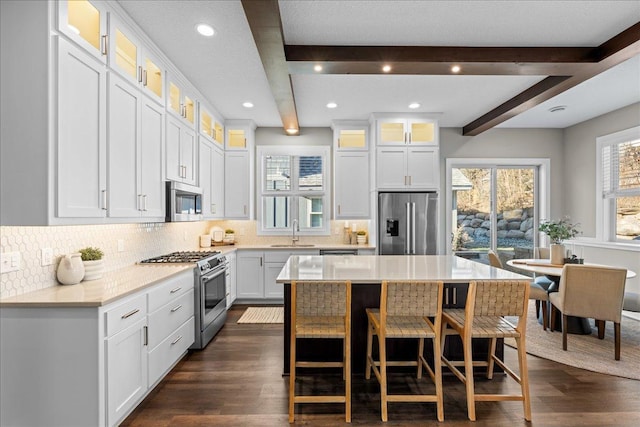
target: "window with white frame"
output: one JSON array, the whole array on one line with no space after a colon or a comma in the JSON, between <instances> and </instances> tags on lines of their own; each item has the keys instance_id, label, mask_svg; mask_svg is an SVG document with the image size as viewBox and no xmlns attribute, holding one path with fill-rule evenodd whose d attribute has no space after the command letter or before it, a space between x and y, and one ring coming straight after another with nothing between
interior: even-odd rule
<instances>
[{"instance_id":1,"label":"window with white frame","mask_svg":"<svg viewBox=\"0 0 640 427\"><path fill-rule=\"evenodd\" d=\"M282 235L291 234L295 219L301 235L326 235L330 233L329 214L329 190L330 186L328 173L329 147L321 146L258 146L257 155L260 162L258 215L259 219L259 234L268 235Z\"/></svg>"},{"instance_id":2,"label":"window with white frame","mask_svg":"<svg viewBox=\"0 0 640 427\"><path fill-rule=\"evenodd\" d=\"M598 234L604 241L635 243L640 244L640 126L597 138L598 176Z\"/></svg>"}]
</instances>

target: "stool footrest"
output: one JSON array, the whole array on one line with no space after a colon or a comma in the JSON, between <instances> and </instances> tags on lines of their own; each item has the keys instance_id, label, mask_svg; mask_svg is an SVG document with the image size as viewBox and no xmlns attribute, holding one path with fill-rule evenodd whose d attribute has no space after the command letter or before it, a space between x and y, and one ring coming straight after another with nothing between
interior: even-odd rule
<instances>
[{"instance_id":1,"label":"stool footrest","mask_svg":"<svg viewBox=\"0 0 640 427\"><path fill-rule=\"evenodd\" d=\"M338 368L344 367L344 363L342 362L321 362L303 361L299 361L295 363L296 368L297 367L340 367Z\"/></svg>"},{"instance_id":2,"label":"stool footrest","mask_svg":"<svg viewBox=\"0 0 640 427\"><path fill-rule=\"evenodd\" d=\"M340 396L294 396L294 403L345 403L346 399L344 395Z\"/></svg>"},{"instance_id":3,"label":"stool footrest","mask_svg":"<svg viewBox=\"0 0 640 427\"><path fill-rule=\"evenodd\" d=\"M512 395L490 394L474 394L474 401L523 401L524 397L521 395Z\"/></svg>"},{"instance_id":4,"label":"stool footrest","mask_svg":"<svg viewBox=\"0 0 640 427\"><path fill-rule=\"evenodd\" d=\"M436 395L387 395L387 401L392 402L437 402L438 400Z\"/></svg>"}]
</instances>

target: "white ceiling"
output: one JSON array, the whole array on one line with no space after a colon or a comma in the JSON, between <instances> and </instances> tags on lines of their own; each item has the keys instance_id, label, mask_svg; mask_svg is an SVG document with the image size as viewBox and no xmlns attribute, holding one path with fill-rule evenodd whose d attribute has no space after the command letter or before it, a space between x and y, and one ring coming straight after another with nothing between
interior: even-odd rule
<instances>
[{"instance_id":1,"label":"white ceiling","mask_svg":"<svg viewBox=\"0 0 640 427\"><path fill-rule=\"evenodd\" d=\"M640 20L640 1L385 1L280 0L280 10L286 44L371 45L512 46L597 46ZM118 0L125 10L226 119L253 119L258 126L282 126L252 35L239 0L217 1ZM373 112L399 112L410 111L440 113L440 124L446 127L462 127L547 76L484 76L312 75L291 75L300 126L329 126L332 120L365 119ZM503 123L502 127L566 127L636 102L640 102L640 58L636 57L526 112ZM194 31L195 25L202 22L212 25L218 33L213 38L204 38ZM548 108L563 104L568 108L562 113L549 113ZM411 101L423 104L416 110L407 109ZM330 101L337 102L338 108L330 110L324 106ZM249 110L240 105L247 100L256 106Z\"/></svg>"}]
</instances>

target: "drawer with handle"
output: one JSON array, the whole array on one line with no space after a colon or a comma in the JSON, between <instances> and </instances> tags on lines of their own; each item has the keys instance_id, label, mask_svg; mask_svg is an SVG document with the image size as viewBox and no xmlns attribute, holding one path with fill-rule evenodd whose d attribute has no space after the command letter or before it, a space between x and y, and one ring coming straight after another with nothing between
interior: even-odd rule
<instances>
[{"instance_id":1,"label":"drawer with handle","mask_svg":"<svg viewBox=\"0 0 640 427\"><path fill-rule=\"evenodd\" d=\"M142 294L109 309L105 313L105 322L106 336L109 337L127 328L146 316L147 312L147 307L146 294Z\"/></svg>"},{"instance_id":2,"label":"drawer with handle","mask_svg":"<svg viewBox=\"0 0 640 427\"><path fill-rule=\"evenodd\" d=\"M194 288L194 270L190 269L173 276L165 280L163 284L152 289L149 293L149 312L152 312L185 293Z\"/></svg>"},{"instance_id":3,"label":"drawer with handle","mask_svg":"<svg viewBox=\"0 0 640 427\"><path fill-rule=\"evenodd\" d=\"M180 357L194 342L194 320L192 316L176 330L160 343L156 348L150 347L148 370L149 374L148 379L150 386L160 379L162 376Z\"/></svg>"},{"instance_id":4,"label":"drawer with handle","mask_svg":"<svg viewBox=\"0 0 640 427\"><path fill-rule=\"evenodd\" d=\"M173 301L163 306L159 309L149 314L149 319L148 323L149 327L149 342L148 340L149 349L153 349L156 346L189 318L194 315L194 292L192 288L191 290Z\"/></svg>"}]
</instances>

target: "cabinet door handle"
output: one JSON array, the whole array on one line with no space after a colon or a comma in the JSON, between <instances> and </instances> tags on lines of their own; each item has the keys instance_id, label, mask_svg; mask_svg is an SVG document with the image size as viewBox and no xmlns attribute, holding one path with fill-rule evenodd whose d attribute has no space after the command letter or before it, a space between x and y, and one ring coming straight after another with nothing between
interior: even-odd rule
<instances>
[{"instance_id":1,"label":"cabinet door handle","mask_svg":"<svg viewBox=\"0 0 640 427\"><path fill-rule=\"evenodd\" d=\"M180 336L174 340L171 344L172 345L174 345L179 342L182 338L182 336Z\"/></svg>"},{"instance_id":2,"label":"cabinet door handle","mask_svg":"<svg viewBox=\"0 0 640 427\"><path fill-rule=\"evenodd\" d=\"M412 142L412 134L410 131L408 134L408 141L410 145Z\"/></svg>"},{"instance_id":3,"label":"cabinet door handle","mask_svg":"<svg viewBox=\"0 0 640 427\"><path fill-rule=\"evenodd\" d=\"M260 258L260 265L262 268L263 264L263 260L261 256Z\"/></svg>"},{"instance_id":4,"label":"cabinet door handle","mask_svg":"<svg viewBox=\"0 0 640 427\"><path fill-rule=\"evenodd\" d=\"M181 304L177 306L172 309L171 310L172 314L173 313L177 311L182 308L182 305Z\"/></svg>"},{"instance_id":5,"label":"cabinet door handle","mask_svg":"<svg viewBox=\"0 0 640 427\"><path fill-rule=\"evenodd\" d=\"M147 211L147 195L145 195L147 194L143 195L144 207L143 211Z\"/></svg>"},{"instance_id":6,"label":"cabinet door handle","mask_svg":"<svg viewBox=\"0 0 640 427\"><path fill-rule=\"evenodd\" d=\"M107 55L108 51L108 35L102 35L101 38L101 54L105 56Z\"/></svg>"},{"instance_id":7,"label":"cabinet door handle","mask_svg":"<svg viewBox=\"0 0 640 427\"><path fill-rule=\"evenodd\" d=\"M107 190L103 190L101 191L102 201L102 210L107 210Z\"/></svg>"},{"instance_id":8,"label":"cabinet door handle","mask_svg":"<svg viewBox=\"0 0 640 427\"><path fill-rule=\"evenodd\" d=\"M144 340L143 345L146 346L148 345L148 326L144 326L143 329Z\"/></svg>"},{"instance_id":9,"label":"cabinet door handle","mask_svg":"<svg viewBox=\"0 0 640 427\"><path fill-rule=\"evenodd\" d=\"M446 288L444 293L445 299L445 305L449 306L449 298L450 288Z\"/></svg>"},{"instance_id":10,"label":"cabinet door handle","mask_svg":"<svg viewBox=\"0 0 640 427\"><path fill-rule=\"evenodd\" d=\"M121 316L122 319L126 319L132 316L140 311L140 309L135 309Z\"/></svg>"},{"instance_id":11,"label":"cabinet door handle","mask_svg":"<svg viewBox=\"0 0 640 427\"><path fill-rule=\"evenodd\" d=\"M453 303L454 305L457 304L457 288L454 287L453 290Z\"/></svg>"},{"instance_id":12,"label":"cabinet door handle","mask_svg":"<svg viewBox=\"0 0 640 427\"><path fill-rule=\"evenodd\" d=\"M138 82L142 83L141 82L143 81L142 76L143 70L142 66L138 66Z\"/></svg>"},{"instance_id":13,"label":"cabinet door handle","mask_svg":"<svg viewBox=\"0 0 640 427\"><path fill-rule=\"evenodd\" d=\"M137 197L138 206L138 210L141 211L143 210L142 195L143 194L138 194Z\"/></svg>"},{"instance_id":14,"label":"cabinet door handle","mask_svg":"<svg viewBox=\"0 0 640 427\"><path fill-rule=\"evenodd\" d=\"M177 287L173 289L169 292L172 294L176 292L177 292L182 289L181 287Z\"/></svg>"},{"instance_id":15,"label":"cabinet door handle","mask_svg":"<svg viewBox=\"0 0 640 427\"><path fill-rule=\"evenodd\" d=\"M146 88L147 84L147 70L144 70L143 73L143 84Z\"/></svg>"},{"instance_id":16,"label":"cabinet door handle","mask_svg":"<svg viewBox=\"0 0 640 427\"><path fill-rule=\"evenodd\" d=\"M211 213L214 214L216 213L216 206L217 205L213 204L211 206Z\"/></svg>"},{"instance_id":17,"label":"cabinet door handle","mask_svg":"<svg viewBox=\"0 0 640 427\"><path fill-rule=\"evenodd\" d=\"M338 205L337 210L338 214L342 213L341 212L341 207L342 206Z\"/></svg>"},{"instance_id":18,"label":"cabinet door handle","mask_svg":"<svg viewBox=\"0 0 640 427\"><path fill-rule=\"evenodd\" d=\"M407 143L407 132L404 132L404 142Z\"/></svg>"},{"instance_id":19,"label":"cabinet door handle","mask_svg":"<svg viewBox=\"0 0 640 427\"><path fill-rule=\"evenodd\" d=\"M247 214L247 206L245 205L243 205L243 214L247 215L245 214Z\"/></svg>"},{"instance_id":20,"label":"cabinet door handle","mask_svg":"<svg viewBox=\"0 0 640 427\"><path fill-rule=\"evenodd\" d=\"M412 184L412 176L408 176L408 185L411 186Z\"/></svg>"}]
</instances>

